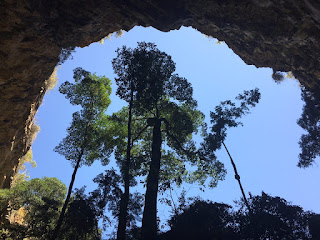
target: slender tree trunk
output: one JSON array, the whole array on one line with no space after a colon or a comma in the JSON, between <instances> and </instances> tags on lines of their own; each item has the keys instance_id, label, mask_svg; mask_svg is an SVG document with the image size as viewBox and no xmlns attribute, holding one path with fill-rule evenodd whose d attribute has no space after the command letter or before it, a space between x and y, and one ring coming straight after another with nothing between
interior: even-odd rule
<instances>
[{"instance_id":1,"label":"slender tree trunk","mask_svg":"<svg viewBox=\"0 0 320 240\"><path fill-rule=\"evenodd\" d=\"M229 153L228 149L225 144L226 143L222 142L223 145L226 150L229 157L231 161L235 174L235 179L238 181L241 192L246 206L247 206L249 213L251 213L251 209L246 197L246 196L241 183L240 176L238 173L236 166L232 158L230 153Z\"/></svg>"},{"instance_id":2,"label":"slender tree trunk","mask_svg":"<svg viewBox=\"0 0 320 240\"><path fill-rule=\"evenodd\" d=\"M71 196L72 190L74 183L77 171L80 165L81 160L84 152L84 148L83 146L77 160L76 165L73 172L70 184L69 183L68 193L62 209L56 226L55 228L51 239L53 240L57 239L58 236L62 225L64 216Z\"/></svg>"},{"instance_id":3,"label":"slender tree trunk","mask_svg":"<svg viewBox=\"0 0 320 240\"><path fill-rule=\"evenodd\" d=\"M161 121L159 118L155 118L154 126L153 130L152 149L152 154L149 173L147 181L147 186L145 199L145 203L142 222L142 240L155 240L157 237L157 198L159 178L160 167L161 155L161 144L162 140L161 135Z\"/></svg>"},{"instance_id":4,"label":"slender tree trunk","mask_svg":"<svg viewBox=\"0 0 320 240\"><path fill-rule=\"evenodd\" d=\"M131 100L129 106L128 127L127 149L126 157L126 161L124 167L124 182L125 186L124 188L124 192L121 198L120 204L119 219L117 234L117 240L125 240L126 238L126 231L127 215L128 211L129 195L130 173L129 174L130 169L130 165L131 157L130 153L131 149L131 133L132 111L132 101L133 96L131 96Z\"/></svg>"}]
</instances>

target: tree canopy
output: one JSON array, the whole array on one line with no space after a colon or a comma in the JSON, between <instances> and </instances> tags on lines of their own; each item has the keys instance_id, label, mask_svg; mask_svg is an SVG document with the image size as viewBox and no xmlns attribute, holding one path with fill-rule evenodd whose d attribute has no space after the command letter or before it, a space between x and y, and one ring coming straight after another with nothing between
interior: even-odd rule
<instances>
[{"instance_id":1,"label":"tree canopy","mask_svg":"<svg viewBox=\"0 0 320 240\"><path fill-rule=\"evenodd\" d=\"M279 197L273 197L263 192L261 195L254 196L250 195L249 202L252 212L248 211L243 200L237 201L240 208L237 209L225 204L202 200L198 198L185 199L184 197L180 198L179 206L179 210L174 213L169 221L170 231L161 234L160 239L211 239L272 239L310 239L318 235L319 231L316 226L320 226L320 221L316 222L317 215L311 212L305 211L300 207L291 204L284 199Z\"/></svg>"}]
</instances>

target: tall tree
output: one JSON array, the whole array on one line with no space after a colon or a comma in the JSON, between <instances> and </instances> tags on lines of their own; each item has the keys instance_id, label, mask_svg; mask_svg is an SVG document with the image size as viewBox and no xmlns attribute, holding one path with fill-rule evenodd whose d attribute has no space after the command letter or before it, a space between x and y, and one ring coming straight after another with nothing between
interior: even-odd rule
<instances>
[{"instance_id":1,"label":"tall tree","mask_svg":"<svg viewBox=\"0 0 320 240\"><path fill-rule=\"evenodd\" d=\"M58 221L54 232L51 239L56 239L58 236L71 195L73 186L78 168L82 165L91 165L96 159L100 159L102 162L106 163L110 154L110 148L106 146L106 142L101 133L100 125L102 125L102 121L105 120L104 116L105 112L111 101L109 97L111 93L110 80L105 77L99 77L80 68L76 68L74 71L74 77L75 83L66 82L60 86L59 90L61 93L66 95L72 105L77 105L81 106L81 110L73 114L73 119L71 125L67 130L68 135L65 137L55 149L55 151L62 155L73 164L74 168L69 187L67 196Z\"/></svg>"},{"instance_id":2,"label":"tall tree","mask_svg":"<svg viewBox=\"0 0 320 240\"><path fill-rule=\"evenodd\" d=\"M192 95L192 88L189 92L186 90L190 90L190 86L185 79L180 78L176 75L172 75L175 69L175 65L170 56L158 50L153 43L138 43L138 48L128 51L133 53L133 60L129 62L129 66L124 66L124 69L128 70L131 78L135 80L136 93L135 98L135 110L142 115L149 111L153 117L148 119L148 125L153 126L151 158L150 167L147 183L147 188L145 200L145 209L143 215L142 226L143 238L148 239L155 238L157 229L156 220L157 192L158 194L159 177L161 154L161 145L162 141L161 130L161 123L165 120L161 118L160 107L161 109L160 102L171 96L178 100L186 101L189 96L190 99L190 92ZM176 84L174 89L171 84L176 83L185 83L186 88L178 90L185 90L185 96L175 94L176 89L180 87Z\"/></svg>"},{"instance_id":3,"label":"tall tree","mask_svg":"<svg viewBox=\"0 0 320 240\"><path fill-rule=\"evenodd\" d=\"M133 64L133 68L125 64L123 68L130 73L130 77L135 80L135 98L133 102L134 111L143 118L147 118L147 125L152 127L152 133L151 150L144 210L142 224L142 238L147 239L152 239L156 238L157 230L156 214L157 210L157 197L159 185L161 162L161 145L164 140L178 155L182 159L190 158L194 162L196 162L194 154L189 154L195 149L195 145L192 139L192 133L196 132L203 117L200 112L196 110L196 102L192 97L192 88L186 79L180 77L174 73L175 69L175 65L170 56L165 53L158 50L153 43L138 43L138 47L134 50L130 49L127 51L134 54L134 58L124 63ZM214 173L215 177L220 174L214 170L210 173ZM200 120L195 121L195 114ZM126 54L124 59L129 59L127 56L131 54ZM172 158L175 154L170 154Z\"/></svg>"},{"instance_id":4,"label":"tall tree","mask_svg":"<svg viewBox=\"0 0 320 240\"><path fill-rule=\"evenodd\" d=\"M127 132L127 141L126 156L126 160L121 169L123 174L124 182L124 191L121 197L120 203L119 218L119 222L117 232L117 240L125 240L127 220L127 211L129 200L130 192L130 170L132 141L131 125L132 123L132 114L133 102L135 99L137 78L134 76L137 72L137 66L135 62L135 54L132 50L125 47L117 50L117 57L113 59L112 63L114 71L118 76L115 80L118 86L117 92L116 92L119 97L129 103L128 111Z\"/></svg>"},{"instance_id":5,"label":"tall tree","mask_svg":"<svg viewBox=\"0 0 320 240\"><path fill-rule=\"evenodd\" d=\"M233 106L231 115L225 115L224 121L219 121L218 127L211 127L214 133L204 134L205 140L201 145L200 149L196 150L196 144L192 140L192 134L197 132L199 127L203 125L204 115L196 109L197 103L192 97L192 88L188 81L174 73L175 65L170 56L156 48L155 44L142 42L134 49L124 47L118 51L118 58L113 61L114 68L118 75L119 87L117 93L129 103L129 112L130 132L132 129L132 114L136 115L134 121L147 120L147 125L141 128L142 133L148 126L152 128L152 134L142 136L139 131L135 130L138 134L132 138L138 138L139 145L145 147L150 142L151 154L143 157L150 160L147 181L147 186L142 224L142 238L147 239L156 238L157 228L156 216L157 208L157 197L160 181L162 190L166 190L173 181L180 185L182 181L197 182L204 185L209 175L211 179L209 186L214 187L218 180L223 178L225 171L222 163L217 161L214 151L221 147L222 142L226 135L226 127L237 126L235 119L248 112L248 106L254 103L260 96L257 90L248 91L238 96L238 100L242 100L241 107L236 108L234 103L228 101L224 104ZM127 150L127 161L123 171L130 177L130 161ZM185 161L198 168L194 171L186 171ZM160 146L165 142L171 150L163 151ZM125 224L119 224L118 233L118 239L120 230ZM130 149L133 145L133 140L127 139L127 144L130 140ZM128 187L124 189L129 189L129 180L125 177ZM127 213L120 210L120 217ZM147 140L145 136L152 136ZM160 169L164 171L160 175ZM125 232L125 228L120 231Z\"/></svg>"},{"instance_id":6,"label":"tall tree","mask_svg":"<svg viewBox=\"0 0 320 240\"><path fill-rule=\"evenodd\" d=\"M150 196L152 186L147 187L146 200L146 204L153 202L148 208L156 206L156 197L158 185L160 161L161 155L160 151L162 139L161 134L161 123L164 119L160 119L159 106L159 102L164 100L172 95L178 100L185 100L192 94L192 90L186 80L172 74L175 69L175 65L170 56L158 50L154 44L141 42L143 43L138 43L138 47L134 49L124 47L118 50L118 56L113 61L113 66L115 73L119 76L116 79L118 86L117 94L123 99L129 103L127 148L126 161L122 168L124 178L125 190L121 200L118 231L118 239L125 239L125 232L127 209L129 198L130 172L130 151L132 147L132 137L131 128L133 111L136 116L143 116L143 118L149 118L148 125L153 126L152 154L150 168L151 175L147 178L151 179L147 184L154 182L153 192ZM154 215L154 223L157 217ZM157 213L154 208L153 213ZM167 83L170 78L171 82ZM181 90L185 90L182 94Z\"/></svg>"},{"instance_id":7,"label":"tall tree","mask_svg":"<svg viewBox=\"0 0 320 240\"><path fill-rule=\"evenodd\" d=\"M239 94L236 98L237 101L240 101L240 104L236 104L236 103L229 100L224 101L220 103L220 105L216 106L214 112L210 112L211 124L211 133L207 135L205 140L207 146L209 146L211 152L221 148L222 144L227 152L230 158L234 171L235 175L235 179L238 181L244 201L250 211L250 207L247 201L247 199L241 183L240 176L238 173L236 166L224 142L226 138L226 132L228 128L232 127L236 127L243 124L238 119L250 112L250 107L255 107L260 99L260 93L257 88L249 91L244 91L244 94Z\"/></svg>"}]
</instances>

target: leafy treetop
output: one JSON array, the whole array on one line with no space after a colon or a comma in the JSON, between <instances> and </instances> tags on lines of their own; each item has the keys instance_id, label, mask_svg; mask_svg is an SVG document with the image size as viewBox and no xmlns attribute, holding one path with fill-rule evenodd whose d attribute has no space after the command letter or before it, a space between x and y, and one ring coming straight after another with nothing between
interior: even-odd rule
<instances>
[{"instance_id":1,"label":"leafy treetop","mask_svg":"<svg viewBox=\"0 0 320 240\"><path fill-rule=\"evenodd\" d=\"M105 145L106 141L102 141L103 135L100 127L105 119L104 115L107 108L111 102L109 97L111 93L111 81L105 77L99 77L80 68L76 68L74 71L74 75L75 83L65 82L60 86L59 91L67 97L72 105L79 105L83 108L73 114L73 120L71 125L67 130L68 134L54 150L64 156L74 164L77 160L80 153L83 148L83 159L82 164L91 165L95 159L100 159L102 162L107 163L110 152L109 146Z\"/></svg>"}]
</instances>

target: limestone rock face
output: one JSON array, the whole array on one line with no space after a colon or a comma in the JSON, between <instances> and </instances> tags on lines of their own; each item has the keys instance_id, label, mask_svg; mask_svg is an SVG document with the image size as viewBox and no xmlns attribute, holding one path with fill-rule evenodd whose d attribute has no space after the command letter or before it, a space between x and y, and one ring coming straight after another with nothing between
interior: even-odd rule
<instances>
[{"instance_id":1,"label":"limestone rock face","mask_svg":"<svg viewBox=\"0 0 320 240\"><path fill-rule=\"evenodd\" d=\"M52 1L44 0L1 0L0 5L0 155L0 187L9 187L11 177L20 157L24 155L30 147L26 137L30 128L34 116L40 104L45 92L44 82L49 77L58 61L61 49L72 46L85 46L102 38L110 33L122 29L127 31L136 25L145 26L152 26L162 31L167 31L185 26L191 26L203 33L217 38L223 41L248 64L252 64L258 67L271 67L275 70L286 71L292 71L302 84L311 88L314 84L319 84L320 74L320 0L249 0L245 1L233 0L160 0L56 0Z\"/></svg>"}]
</instances>

